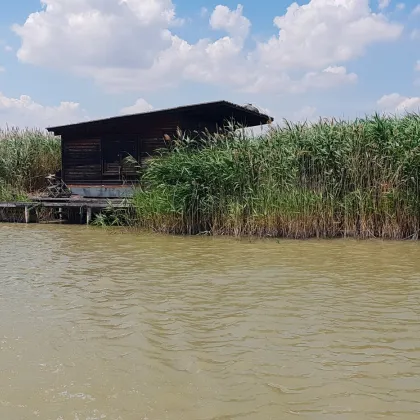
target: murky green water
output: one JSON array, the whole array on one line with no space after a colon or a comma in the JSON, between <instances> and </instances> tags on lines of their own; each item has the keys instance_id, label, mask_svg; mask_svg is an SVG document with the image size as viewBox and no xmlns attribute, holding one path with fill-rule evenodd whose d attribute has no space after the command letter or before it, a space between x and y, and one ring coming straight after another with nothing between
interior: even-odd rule
<instances>
[{"instance_id":1,"label":"murky green water","mask_svg":"<svg viewBox=\"0 0 420 420\"><path fill-rule=\"evenodd\" d=\"M0 419L106 420L187 420L270 419L351 420L392 418L403 420L420 419L420 243L334 241L280 242L240 242L229 239L158 237L114 234L78 226L0 225Z\"/></svg>"}]
</instances>

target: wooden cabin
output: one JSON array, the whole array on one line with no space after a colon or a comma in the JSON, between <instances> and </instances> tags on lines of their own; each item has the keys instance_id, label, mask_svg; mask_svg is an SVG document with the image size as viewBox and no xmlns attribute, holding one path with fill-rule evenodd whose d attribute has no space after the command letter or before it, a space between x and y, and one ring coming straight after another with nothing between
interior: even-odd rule
<instances>
[{"instance_id":1,"label":"wooden cabin","mask_svg":"<svg viewBox=\"0 0 420 420\"><path fill-rule=\"evenodd\" d=\"M61 177L74 194L86 197L121 197L130 195L133 186L138 180L138 165L132 164L126 157L130 156L141 165L147 157L152 156L157 149L166 147L167 139L176 137L178 129L184 132L202 132L207 129L212 134L229 121L233 121L245 127L252 127L269 123L273 119L251 106L241 106L225 101L218 101L149 112L48 128L47 130L62 138L62 162Z\"/></svg>"}]
</instances>

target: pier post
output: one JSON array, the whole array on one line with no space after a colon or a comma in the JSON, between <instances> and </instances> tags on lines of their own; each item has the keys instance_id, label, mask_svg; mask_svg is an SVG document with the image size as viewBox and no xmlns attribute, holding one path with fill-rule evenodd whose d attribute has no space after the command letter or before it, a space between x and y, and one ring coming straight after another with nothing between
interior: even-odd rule
<instances>
[{"instance_id":1,"label":"pier post","mask_svg":"<svg viewBox=\"0 0 420 420\"><path fill-rule=\"evenodd\" d=\"M87 207L86 220L87 225L89 225L91 221L92 217L92 209L91 207Z\"/></svg>"},{"instance_id":2,"label":"pier post","mask_svg":"<svg viewBox=\"0 0 420 420\"><path fill-rule=\"evenodd\" d=\"M25 206L25 222L27 225L30 221L30 213L29 206Z\"/></svg>"}]
</instances>

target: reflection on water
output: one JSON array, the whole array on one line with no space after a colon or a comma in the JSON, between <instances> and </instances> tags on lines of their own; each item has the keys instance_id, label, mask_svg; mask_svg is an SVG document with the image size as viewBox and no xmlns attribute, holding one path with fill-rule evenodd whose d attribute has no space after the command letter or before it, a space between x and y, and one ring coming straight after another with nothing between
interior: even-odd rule
<instances>
[{"instance_id":1,"label":"reflection on water","mask_svg":"<svg viewBox=\"0 0 420 420\"><path fill-rule=\"evenodd\" d=\"M215 238L177 238L162 236L118 234L77 226L0 225L0 419L128 420L305 419L315 420L396 418L401 420L420 419L420 243L335 241L268 241L254 242Z\"/></svg>"}]
</instances>

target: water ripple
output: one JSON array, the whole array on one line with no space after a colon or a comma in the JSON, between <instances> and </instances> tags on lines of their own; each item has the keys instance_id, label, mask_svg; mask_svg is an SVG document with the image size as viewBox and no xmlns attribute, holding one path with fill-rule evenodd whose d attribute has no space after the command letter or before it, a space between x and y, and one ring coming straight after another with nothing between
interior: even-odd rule
<instances>
[{"instance_id":1,"label":"water ripple","mask_svg":"<svg viewBox=\"0 0 420 420\"><path fill-rule=\"evenodd\" d=\"M0 226L0 411L4 419L70 419L173 420L278 419L353 420L393 417L403 420L420 419L420 274L419 243L362 241L266 241L254 242L215 238L192 238L143 235L120 235L78 226Z\"/></svg>"}]
</instances>

